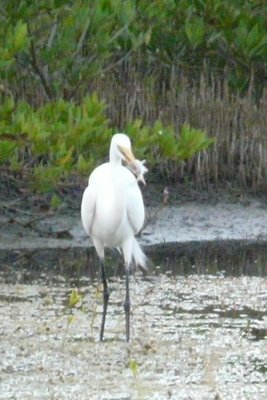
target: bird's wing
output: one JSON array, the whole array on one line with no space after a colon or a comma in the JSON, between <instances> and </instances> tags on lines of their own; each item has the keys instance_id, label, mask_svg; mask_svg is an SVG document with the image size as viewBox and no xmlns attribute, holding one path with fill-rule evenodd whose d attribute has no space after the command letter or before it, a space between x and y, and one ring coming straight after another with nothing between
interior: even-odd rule
<instances>
[{"instance_id":1,"label":"bird's wing","mask_svg":"<svg viewBox=\"0 0 267 400\"><path fill-rule=\"evenodd\" d=\"M91 184L89 184L85 191L84 190L81 206L81 217L84 228L88 235L90 235L91 228L92 226L95 213L96 203L96 189L95 185Z\"/></svg>"},{"instance_id":2,"label":"bird's wing","mask_svg":"<svg viewBox=\"0 0 267 400\"><path fill-rule=\"evenodd\" d=\"M141 229L143 225L145 216L144 207L141 191L136 182L133 184L127 192L126 206L127 208L127 214L129 222L133 229L135 235L136 234L141 230Z\"/></svg>"}]
</instances>

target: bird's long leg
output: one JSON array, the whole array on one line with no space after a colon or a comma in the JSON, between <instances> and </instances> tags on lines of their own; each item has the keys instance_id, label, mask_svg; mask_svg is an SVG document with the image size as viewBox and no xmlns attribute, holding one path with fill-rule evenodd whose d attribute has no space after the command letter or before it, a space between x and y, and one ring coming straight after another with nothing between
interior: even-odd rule
<instances>
[{"instance_id":1,"label":"bird's long leg","mask_svg":"<svg viewBox=\"0 0 267 400\"><path fill-rule=\"evenodd\" d=\"M106 273L104 263L104 259L100 259L100 270L103 286L103 309L101 326L100 333L100 341L104 340L103 339L104 329L105 325L106 315L108 304L108 302L110 294L106 277Z\"/></svg>"},{"instance_id":2,"label":"bird's long leg","mask_svg":"<svg viewBox=\"0 0 267 400\"><path fill-rule=\"evenodd\" d=\"M126 322L126 341L129 342L130 338L130 303L129 284L129 280L130 270L128 265L126 265L126 294L125 298L124 307Z\"/></svg>"}]
</instances>

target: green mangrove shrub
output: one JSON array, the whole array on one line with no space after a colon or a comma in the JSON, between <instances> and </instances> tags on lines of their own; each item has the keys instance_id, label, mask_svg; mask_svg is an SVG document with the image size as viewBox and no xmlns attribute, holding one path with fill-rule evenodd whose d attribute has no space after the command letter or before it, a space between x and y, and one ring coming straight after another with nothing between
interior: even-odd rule
<instances>
[{"instance_id":1,"label":"green mangrove shrub","mask_svg":"<svg viewBox=\"0 0 267 400\"><path fill-rule=\"evenodd\" d=\"M247 88L252 75L260 86L267 75L266 59L267 51L266 2L246 0L211 0L207 1L193 0L151 0L93 0L89 1L52 0L48 1L8 0L1 4L0 44L0 78L5 92L12 90L12 94L27 95L33 103L49 99L83 97L93 79L114 70L115 67L130 59L141 70L152 71L155 65L183 67L194 75L205 65L211 69L227 76L233 88L241 90Z\"/></svg>"},{"instance_id":2,"label":"green mangrove shrub","mask_svg":"<svg viewBox=\"0 0 267 400\"><path fill-rule=\"evenodd\" d=\"M93 94L84 98L80 104L76 104L71 101L60 100L49 102L36 110L26 102L20 102L16 104L12 98L8 98L0 107L0 165L8 166L10 170L30 174L33 188L39 191L46 192L51 190L71 175L88 175L94 167L106 159L112 134L116 130L110 128L109 121L105 115L105 103ZM178 134L171 126L166 126L159 120L151 126L143 125L141 120L135 120L126 126L125 130L132 139L137 152L137 158L146 158L150 166L159 165L167 160L178 162L189 159L196 153L208 147L214 141L203 132L184 124Z\"/></svg>"},{"instance_id":3,"label":"green mangrove shrub","mask_svg":"<svg viewBox=\"0 0 267 400\"><path fill-rule=\"evenodd\" d=\"M94 95L84 98L80 105L62 100L50 102L36 110L27 103L23 102L16 104L9 98L0 108L0 163L8 165L12 171L31 171L33 184L36 189L43 191L47 191L54 187L60 180L75 172L82 174L91 170L106 154L105 144L109 142L112 132L108 125L108 121L104 113L105 105Z\"/></svg>"},{"instance_id":4,"label":"green mangrove shrub","mask_svg":"<svg viewBox=\"0 0 267 400\"><path fill-rule=\"evenodd\" d=\"M175 132L175 129L171 126L165 126L159 119L151 126L142 126L142 121L138 119L130 123L126 127L126 131L133 140L140 156L146 158L151 165L164 163L167 160L179 163L179 162L187 160L193 157L197 153L208 148L214 141L214 139L207 136L204 131L190 127L187 123L181 126L180 132Z\"/></svg>"}]
</instances>

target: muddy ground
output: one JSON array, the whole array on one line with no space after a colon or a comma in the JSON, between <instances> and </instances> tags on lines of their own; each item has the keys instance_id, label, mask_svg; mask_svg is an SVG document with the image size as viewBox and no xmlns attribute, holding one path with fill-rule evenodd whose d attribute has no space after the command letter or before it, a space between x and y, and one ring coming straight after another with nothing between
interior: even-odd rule
<instances>
[{"instance_id":1,"label":"muddy ground","mask_svg":"<svg viewBox=\"0 0 267 400\"><path fill-rule=\"evenodd\" d=\"M102 296L97 277L97 260L93 249L82 229L79 216L80 190L76 191L72 198L68 197L59 210L52 210L46 198L35 196L2 196L0 204L0 266L0 306L1 310L0 343L0 399L118 399L246 399L265 400L267 396L267 261L266 253L267 209L264 197L245 196L239 192L235 195L221 192L203 193L191 192L181 196L179 190L172 191L168 207L161 207L161 187L154 187L149 195L145 193L148 219L140 240L151 261L149 272L145 277L138 272L131 279L132 314L131 319L132 340L128 345L125 341L125 325L122 305L125 291L122 265L116 252L108 252L107 259L111 292L104 343L98 341L102 304ZM79 300L75 306L70 306L69 299L72 290L78 290Z\"/></svg>"},{"instance_id":2,"label":"muddy ground","mask_svg":"<svg viewBox=\"0 0 267 400\"><path fill-rule=\"evenodd\" d=\"M187 276L176 276L171 273L162 273L159 268L154 274L145 278L138 275L131 283L132 312L131 319L132 338L130 344L125 343L125 324L122 304L124 297L124 280L118 277L110 278L111 294L104 343L98 340L102 306L100 290L96 282L82 276L74 286L70 277L60 275L47 279L45 273L27 284L6 284L5 277L1 274L1 309L0 348L1 360L0 383L0 399L115 399L234 399L265 400L267 395L267 361L266 342L267 322L266 301L267 286L266 277L258 277L191 274ZM83 299L74 307L69 306L69 298L72 287L78 288Z\"/></svg>"}]
</instances>

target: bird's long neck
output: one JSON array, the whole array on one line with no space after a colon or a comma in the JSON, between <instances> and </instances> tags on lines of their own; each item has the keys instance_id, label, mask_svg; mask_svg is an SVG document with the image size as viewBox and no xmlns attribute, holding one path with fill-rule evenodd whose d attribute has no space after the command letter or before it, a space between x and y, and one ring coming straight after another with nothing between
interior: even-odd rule
<instances>
[{"instance_id":1,"label":"bird's long neck","mask_svg":"<svg viewBox=\"0 0 267 400\"><path fill-rule=\"evenodd\" d=\"M122 161L120 157L117 153L113 147L112 145L110 148L109 157L109 161L112 166L117 167L115 166L120 166L122 163Z\"/></svg>"}]
</instances>

